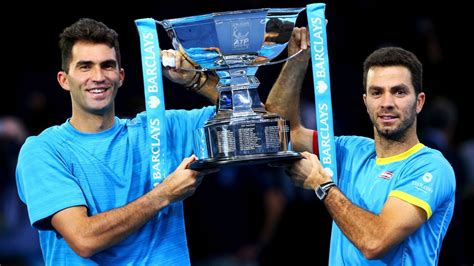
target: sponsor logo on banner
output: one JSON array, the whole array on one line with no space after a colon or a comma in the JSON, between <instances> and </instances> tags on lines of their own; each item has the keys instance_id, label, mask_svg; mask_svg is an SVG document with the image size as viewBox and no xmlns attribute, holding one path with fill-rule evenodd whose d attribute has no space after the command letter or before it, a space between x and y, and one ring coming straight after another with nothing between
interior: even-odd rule
<instances>
[{"instance_id":1,"label":"sponsor logo on banner","mask_svg":"<svg viewBox=\"0 0 474 266\"><path fill-rule=\"evenodd\" d=\"M328 90L328 86L325 81L321 80L320 79L317 83L317 89L318 93L322 94L326 92Z\"/></svg>"},{"instance_id":2,"label":"sponsor logo on banner","mask_svg":"<svg viewBox=\"0 0 474 266\"><path fill-rule=\"evenodd\" d=\"M153 95L148 97L148 106L153 109L157 108L161 102L160 103L160 99L156 96Z\"/></svg>"}]
</instances>

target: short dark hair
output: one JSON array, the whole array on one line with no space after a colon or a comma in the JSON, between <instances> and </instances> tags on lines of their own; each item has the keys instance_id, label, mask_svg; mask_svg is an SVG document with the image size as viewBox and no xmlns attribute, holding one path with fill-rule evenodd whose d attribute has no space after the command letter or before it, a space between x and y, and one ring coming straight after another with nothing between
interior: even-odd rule
<instances>
[{"instance_id":1,"label":"short dark hair","mask_svg":"<svg viewBox=\"0 0 474 266\"><path fill-rule=\"evenodd\" d=\"M121 67L121 57L119 48L118 35L114 30L108 27L104 23L88 18L82 18L70 26L64 29L60 35L59 46L61 51L62 61L62 71L69 72L69 66L72 55L72 48L74 44L80 41L95 43L102 43L107 45L112 48L114 48L116 53L118 66Z\"/></svg>"},{"instance_id":2,"label":"short dark hair","mask_svg":"<svg viewBox=\"0 0 474 266\"><path fill-rule=\"evenodd\" d=\"M385 47L376 50L368 56L365 60L363 64L363 84L364 92L366 91L367 81L367 76L369 69L375 66L387 67L390 66L403 66L409 69L411 74L412 84L414 86L417 96L422 90L422 83L423 69L422 64L415 55L411 52L403 49L399 47Z\"/></svg>"},{"instance_id":3,"label":"short dark hair","mask_svg":"<svg viewBox=\"0 0 474 266\"><path fill-rule=\"evenodd\" d=\"M266 32L273 32L278 34L276 36L267 38L266 41L275 43L280 44L288 42L290 39L293 31L294 25L294 23L288 21L284 21L280 19L276 18L273 18L269 19L266 25Z\"/></svg>"}]
</instances>

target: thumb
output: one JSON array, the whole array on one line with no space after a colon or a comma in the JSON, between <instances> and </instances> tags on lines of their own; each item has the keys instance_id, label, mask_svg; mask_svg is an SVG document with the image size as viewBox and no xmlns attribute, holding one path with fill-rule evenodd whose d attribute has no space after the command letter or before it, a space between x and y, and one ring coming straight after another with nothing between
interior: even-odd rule
<instances>
[{"instance_id":1,"label":"thumb","mask_svg":"<svg viewBox=\"0 0 474 266\"><path fill-rule=\"evenodd\" d=\"M198 159L197 158L194 154L189 157L185 158L184 158L180 165L176 168L180 170L184 170L188 168L189 168L189 164Z\"/></svg>"}]
</instances>

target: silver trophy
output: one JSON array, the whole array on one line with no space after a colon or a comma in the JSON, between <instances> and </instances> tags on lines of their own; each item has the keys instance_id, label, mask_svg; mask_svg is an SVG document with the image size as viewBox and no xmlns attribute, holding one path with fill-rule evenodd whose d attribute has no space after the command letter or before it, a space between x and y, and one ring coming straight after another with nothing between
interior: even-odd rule
<instances>
[{"instance_id":1,"label":"silver trophy","mask_svg":"<svg viewBox=\"0 0 474 266\"><path fill-rule=\"evenodd\" d=\"M259 82L255 75L260 66L281 63L292 57L272 62L286 48L299 13L306 8L267 8L227 12L222 12L196 16L158 21L164 28L172 40L173 47L180 51L198 67L193 71L214 71L219 78L217 89L219 93L216 115L201 128L194 132L195 152L199 159L191 164L191 169L198 169L232 165L251 164L293 160L301 158L299 154L289 149L289 122L276 114L267 112L259 97L257 89Z\"/></svg>"}]
</instances>

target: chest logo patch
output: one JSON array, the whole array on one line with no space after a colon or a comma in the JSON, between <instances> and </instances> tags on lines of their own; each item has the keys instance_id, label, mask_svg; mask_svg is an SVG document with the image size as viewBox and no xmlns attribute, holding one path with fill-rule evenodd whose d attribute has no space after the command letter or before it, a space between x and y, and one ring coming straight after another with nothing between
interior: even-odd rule
<instances>
[{"instance_id":1,"label":"chest logo patch","mask_svg":"<svg viewBox=\"0 0 474 266\"><path fill-rule=\"evenodd\" d=\"M392 178L393 174L393 172L388 170L383 171L378 177L381 178L388 180L390 180Z\"/></svg>"}]
</instances>

